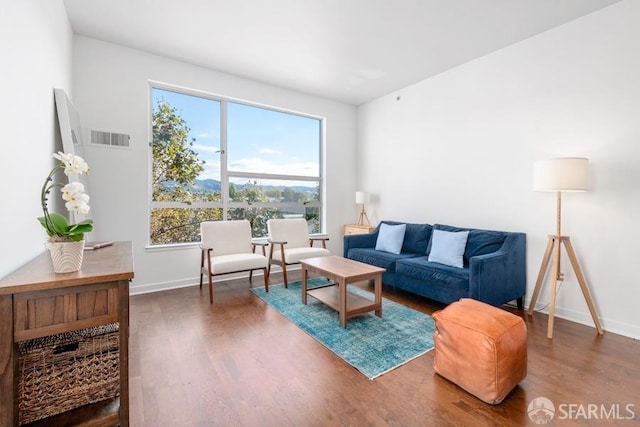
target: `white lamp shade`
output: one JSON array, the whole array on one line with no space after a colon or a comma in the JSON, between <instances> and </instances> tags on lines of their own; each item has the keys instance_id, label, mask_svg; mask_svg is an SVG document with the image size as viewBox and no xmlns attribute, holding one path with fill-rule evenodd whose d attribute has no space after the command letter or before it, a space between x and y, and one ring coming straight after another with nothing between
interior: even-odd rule
<instances>
[{"instance_id":1,"label":"white lamp shade","mask_svg":"<svg viewBox=\"0 0 640 427\"><path fill-rule=\"evenodd\" d=\"M553 159L534 162L534 170L533 187L534 191L568 192L588 191L588 159L584 158L556 158Z\"/></svg>"},{"instance_id":2,"label":"white lamp shade","mask_svg":"<svg viewBox=\"0 0 640 427\"><path fill-rule=\"evenodd\" d=\"M366 203L368 198L368 194L365 192L361 192L359 191L355 193L355 200L356 204L362 204Z\"/></svg>"}]
</instances>

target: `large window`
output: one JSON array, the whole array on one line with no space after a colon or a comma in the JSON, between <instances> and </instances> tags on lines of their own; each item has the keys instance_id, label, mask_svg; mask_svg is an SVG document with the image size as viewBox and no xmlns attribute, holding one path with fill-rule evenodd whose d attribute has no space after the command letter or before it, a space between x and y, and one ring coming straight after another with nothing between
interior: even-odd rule
<instances>
[{"instance_id":1,"label":"large window","mask_svg":"<svg viewBox=\"0 0 640 427\"><path fill-rule=\"evenodd\" d=\"M267 236L266 223L268 219L295 216L307 218L312 233L321 231L321 158L322 124L321 119L260 107L219 98L178 92L154 85L151 89L152 103L151 186L150 241L152 245L196 242L200 240L199 223L206 220L245 219L250 220L254 237Z\"/></svg>"}]
</instances>

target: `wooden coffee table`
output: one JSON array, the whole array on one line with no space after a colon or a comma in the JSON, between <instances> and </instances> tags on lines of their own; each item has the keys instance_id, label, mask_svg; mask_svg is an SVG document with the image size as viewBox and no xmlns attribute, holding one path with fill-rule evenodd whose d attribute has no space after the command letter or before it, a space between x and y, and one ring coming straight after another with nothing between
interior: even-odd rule
<instances>
[{"instance_id":1,"label":"wooden coffee table","mask_svg":"<svg viewBox=\"0 0 640 427\"><path fill-rule=\"evenodd\" d=\"M386 271L385 269L337 256L328 256L301 260L302 276L302 301L306 306L308 294L339 312L340 326L346 328L346 319L374 310L376 316L382 317L382 273ZM366 280L374 281L374 301L372 301L347 291L347 284ZM316 273L334 281L328 285L307 290L308 272Z\"/></svg>"}]
</instances>

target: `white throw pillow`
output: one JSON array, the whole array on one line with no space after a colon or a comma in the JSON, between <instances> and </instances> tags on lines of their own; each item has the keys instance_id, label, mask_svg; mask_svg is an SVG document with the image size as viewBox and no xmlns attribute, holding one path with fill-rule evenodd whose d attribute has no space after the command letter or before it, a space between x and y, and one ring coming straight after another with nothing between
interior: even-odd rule
<instances>
[{"instance_id":1,"label":"white throw pillow","mask_svg":"<svg viewBox=\"0 0 640 427\"><path fill-rule=\"evenodd\" d=\"M400 254L403 243L407 224L391 225L383 223L380 226L375 248L377 250L398 254Z\"/></svg>"},{"instance_id":2,"label":"white throw pillow","mask_svg":"<svg viewBox=\"0 0 640 427\"><path fill-rule=\"evenodd\" d=\"M433 230L431 249L428 258L428 262L434 262L459 268L463 268L463 257L469 233L468 231L454 232L439 230Z\"/></svg>"}]
</instances>

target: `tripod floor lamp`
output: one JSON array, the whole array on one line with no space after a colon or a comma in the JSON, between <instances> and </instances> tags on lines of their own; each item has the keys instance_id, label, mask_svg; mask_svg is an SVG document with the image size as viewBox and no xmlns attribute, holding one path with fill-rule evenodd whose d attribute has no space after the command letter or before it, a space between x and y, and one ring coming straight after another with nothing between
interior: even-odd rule
<instances>
[{"instance_id":1,"label":"tripod floor lamp","mask_svg":"<svg viewBox=\"0 0 640 427\"><path fill-rule=\"evenodd\" d=\"M557 196L556 223L556 234L548 236L548 241L527 313L532 316L550 261L552 260L551 275L551 289L547 337L552 340L557 287L557 282L565 280L561 268L560 262L561 256L561 246L564 246L596 327L598 334L603 333L587 284L569 237L561 234L561 193L566 192L575 192L588 191L588 158L557 158L536 162L534 166L534 191L556 192Z\"/></svg>"}]
</instances>

